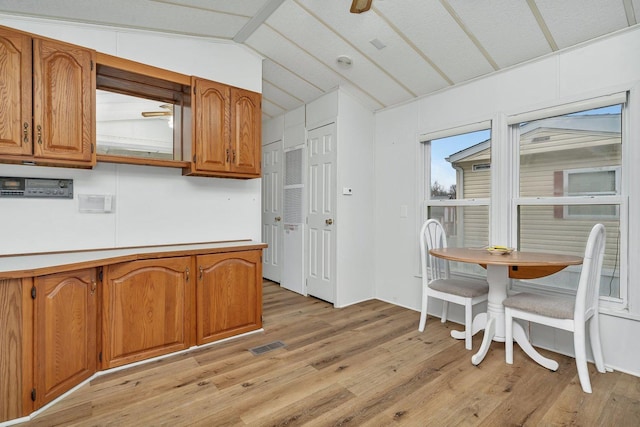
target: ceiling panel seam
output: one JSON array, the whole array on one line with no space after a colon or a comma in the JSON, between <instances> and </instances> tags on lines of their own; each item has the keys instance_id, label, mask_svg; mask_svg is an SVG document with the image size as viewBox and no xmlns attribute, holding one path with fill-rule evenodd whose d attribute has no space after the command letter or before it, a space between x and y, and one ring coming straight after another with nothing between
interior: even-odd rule
<instances>
[{"instance_id":1,"label":"ceiling panel seam","mask_svg":"<svg viewBox=\"0 0 640 427\"><path fill-rule=\"evenodd\" d=\"M287 90L277 85L271 81L263 77L263 81L274 87L283 92L289 96L303 103L304 103L304 100L299 98L295 95L291 93Z\"/></svg>"},{"instance_id":2,"label":"ceiling panel seam","mask_svg":"<svg viewBox=\"0 0 640 427\"><path fill-rule=\"evenodd\" d=\"M485 58L494 69L496 71L500 69L499 65L495 61L473 33L471 31L449 3L447 0L440 0L440 2L447 11L469 38L472 42Z\"/></svg>"},{"instance_id":3,"label":"ceiling panel seam","mask_svg":"<svg viewBox=\"0 0 640 427\"><path fill-rule=\"evenodd\" d=\"M293 75L299 79L310 85L323 93L326 93L325 89L322 88L298 74L294 71L272 58L271 56L248 44L246 44L249 48L253 50L257 53L265 58L269 58L268 60L279 66Z\"/></svg>"},{"instance_id":4,"label":"ceiling panel seam","mask_svg":"<svg viewBox=\"0 0 640 427\"><path fill-rule=\"evenodd\" d=\"M337 71L324 61L317 57L307 50L267 23L263 24L288 41L299 49L304 52L324 66L333 73L342 78L351 84L356 88L373 100L382 107L386 107L386 104L382 102L359 85L352 80Z\"/></svg>"},{"instance_id":5,"label":"ceiling panel seam","mask_svg":"<svg viewBox=\"0 0 640 427\"><path fill-rule=\"evenodd\" d=\"M534 0L527 0L527 3L538 24L548 43L552 51L558 51L558 46L553 37L537 5Z\"/></svg>"},{"instance_id":6,"label":"ceiling panel seam","mask_svg":"<svg viewBox=\"0 0 640 427\"><path fill-rule=\"evenodd\" d=\"M272 100L267 99L267 103L268 102L284 111L288 111L287 110L284 106L280 105L274 101Z\"/></svg>"},{"instance_id":7,"label":"ceiling panel seam","mask_svg":"<svg viewBox=\"0 0 640 427\"><path fill-rule=\"evenodd\" d=\"M359 53L376 67L384 74L393 80L413 97L417 97L417 94L399 80L372 58L370 57L338 32L336 29L331 26L316 14L303 5L298 1L298 0L294 0L295 3L304 10L311 16L324 26L330 31L334 33L337 37L341 39Z\"/></svg>"},{"instance_id":8,"label":"ceiling panel seam","mask_svg":"<svg viewBox=\"0 0 640 427\"><path fill-rule=\"evenodd\" d=\"M284 0L267 0L262 7L236 34L233 38L233 41L240 43L244 43L281 5Z\"/></svg>"},{"instance_id":9,"label":"ceiling panel seam","mask_svg":"<svg viewBox=\"0 0 640 427\"><path fill-rule=\"evenodd\" d=\"M631 26L637 24L637 20L635 14L634 6L633 5L632 0L623 0L624 7L627 20L629 26Z\"/></svg>"},{"instance_id":10,"label":"ceiling panel seam","mask_svg":"<svg viewBox=\"0 0 640 427\"><path fill-rule=\"evenodd\" d=\"M250 21L251 16L229 12L223 11L216 9L209 8L198 6L190 5L173 1L163 0L150 0L150 1L179 7L192 9L205 11L220 14L245 18Z\"/></svg>"},{"instance_id":11,"label":"ceiling panel seam","mask_svg":"<svg viewBox=\"0 0 640 427\"><path fill-rule=\"evenodd\" d=\"M380 18L386 22L393 31L397 33L400 38L401 38L424 60L450 85L454 85L453 80L448 77L444 72L444 71L437 66L434 61L430 58L409 39L400 29L375 7L372 7L370 10L375 12Z\"/></svg>"}]
</instances>

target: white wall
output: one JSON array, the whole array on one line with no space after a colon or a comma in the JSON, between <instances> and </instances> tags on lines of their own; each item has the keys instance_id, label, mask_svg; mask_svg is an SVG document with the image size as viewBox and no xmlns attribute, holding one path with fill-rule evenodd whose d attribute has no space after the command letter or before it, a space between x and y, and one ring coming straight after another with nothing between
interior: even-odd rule
<instances>
[{"instance_id":1,"label":"white wall","mask_svg":"<svg viewBox=\"0 0 640 427\"><path fill-rule=\"evenodd\" d=\"M182 177L180 169L99 163L93 170L0 164L0 176L74 178L74 200L0 199L0 223L4 225L0 237L0 254L9 254L64 250L245 239L261 240L261 179L243 180L196 177ZM241 46L230 43L190 37L181 37L138 31L79 25L0 15L0 25L18 29L95 49L99 51L189 75L193 75L256 91L261 93L261 59ZM87 214L78 212L78 194L111 194L115 196L115 212L110 214Z\"/></svg>"},{"instance_id":2,"label":"white wall","mask_svg":"<svg viewBox=\"0 0 640 427\"><path fill-rule=\"evenodd\" d=\"M371 266L374 255L374 163L373 133L374 129L374 115L345 91L339 90L338 95L337 147L337 284L335 306L340 307L375 298L374 275ZM342 190L346 187L353 189L352 195L344 195Z\"/></svg>"},{"instance_id":3,"label":"white wall","mask_svg":"<svg viewBox=\"0 0 640 427\"><path fill-rule=\"evenodd\" d=\"M632 165L638 164L640 153L637 143L640 139L640 93L640 28L635 28L617 34L467 83L409 103L376 113L375 147L375 186L376 190L375 211L375 270L377 298L418 310L421 292L417 271L417 239L421 208L417 191L420 169L416 159L419 155L418 135L424 133L487 120L504 124L504 116L631 89L628 152ZM616 312L609 310L601 315L606 364L615 369L640 375L640 288L640 223L636 220L640 215L640 188L632 185L629 203L629 289L629 309ZM564 352L572 352L565 335L534 331L533 338L537 344ZM492 215L491 239L502 239L507 233L499 215ZM507 144L506 131L493 133L492 143L500 152L500 144ZM640 178L639 168L632 168L629 182L638 182ZM407 205L408 217L403 219L400 214L402 205ZM461 321L461 310L453 313Z\"/></svg>"}]
</instances>

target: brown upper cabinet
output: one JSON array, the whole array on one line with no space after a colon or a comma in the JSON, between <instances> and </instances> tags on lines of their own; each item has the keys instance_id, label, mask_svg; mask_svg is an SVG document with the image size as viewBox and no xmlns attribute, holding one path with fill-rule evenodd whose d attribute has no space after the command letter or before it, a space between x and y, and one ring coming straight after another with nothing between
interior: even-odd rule
<instances>
[{"instance_id":1,"label":"brown upper cabinet","mask_svg":"<svg viewBox=\"0 0 640 427\"><path fill-rule=\"evenodd\" d=\"M192 101L192 161L190 167L183 170L186 175L197 175L244 178L260 177L261 171L261 94L196 77L192 77L193 94Z\"/></svg>"},{"instance_id":2,"label":"brown upper cabinet","mask_svg":"<svg viewBox=\"0 0 640 427\"><path fill-rule=\"evenodd\" d=\"M98 161L139 164L182 168L184 175L242 178L259 178L261 174L261 94L196 77L192 77L4 27L0 27L0 162L21 163L91 168ZM145 108L131 116L121 118L126 108L117 108L120 122L126 120L128 125L119 127L112 113L109 119L96 122L96 110L104 105L122 103L123 98L130 104L145 104ZM166 131L151 144L120 133L130 128L134 118L141 122L136 134L144 134L152 120L160 120ZM97 88L107 101L97 106Z\"/></svg>"},{"instance_id":3,"label":"brown upper cabinet","mask_svg":"<svg viewBox=\"0 0 640 427\"><path fill-rule=\"evenodd\" d=\"M22 32L0 27L0 79L3 83L3 90L0 95L0 109L2 113L2 124L0 128L0 159L5 162L84 167L92 167L95 163L95 51L61 42L32 36Z\"/></svg>"}]
</instances>

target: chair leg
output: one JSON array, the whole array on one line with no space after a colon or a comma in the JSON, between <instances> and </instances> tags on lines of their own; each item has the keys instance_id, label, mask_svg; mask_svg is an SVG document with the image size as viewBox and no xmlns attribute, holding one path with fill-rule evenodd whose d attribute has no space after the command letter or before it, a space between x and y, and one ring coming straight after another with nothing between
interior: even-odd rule
<instances>
[{"instance_id":1,"label":"chair leg","mask_svg":"<svg viewBox=\"0 0 640 427\"><path fill-rule=\"evenodd\" d=\"M505 308L505 358L507 364L513 364L513 319L512 314L510 308Z\"/></svg>"},{"instance_id":2,"label":"chair leg","mask_svg":"<svg viewBox=\"0 0 640 427\"><path fill-rule=\"evenodd\" d=\"M574 349L579 379L583 390L587 394L592 392L589 376L586 355L586 349L585 324L581 323L575 326L574 335Z\"/></svg>"},{"instance_id":3,"label":"chair leg","mask_svg":"<svg viewBox=\"0 0 640 427\"><path fill-rule=\"evenodd\" d=\"M442 311L441 322L444 323L447 321L448 309L448 301L443 301L443 306Z\"/></svg>"},{"instance_id":4,"label":"chair leg","mask_svg":"<svg viewBox=\"0 0 640 427\"><path fill-rule=\"evenodd\" d=\"M422 305L421 310L421 314L419 324L419 332L423 332L425 328L427 316L428 295L426 290L423 289Z\"/></svg>"},{"instance_id":5,"label":"chair leg","mask_svg":"<svg viewBox=\"0 0 640 427\"><path fill-rule=\"evenodd\" d=\"M597 311L590 320L589 323L589 328L591 347L596 367L599 372L604 373L606 372L604 362L603 354L600 337L599 316Z\"/></svg>"},{"instance_id":6,"label":"chair leg","mask_svg":"<svg viewBox=\"0 0 640 427\"><path fill-rule=\"evenodd\" d=\"M472 350L472 320L473 322L472 313L472 306L471 301L467 301L465 305L465 346L467 350Z\"/></svg>"}]
</instances>

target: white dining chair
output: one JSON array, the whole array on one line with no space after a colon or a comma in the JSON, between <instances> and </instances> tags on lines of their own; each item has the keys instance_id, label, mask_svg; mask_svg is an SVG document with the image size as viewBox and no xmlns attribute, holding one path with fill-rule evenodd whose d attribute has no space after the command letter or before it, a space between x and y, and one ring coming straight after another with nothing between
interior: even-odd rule
<instances>
[{"instance_id":1,"label":"white dining chair","mask_svg":"<svg viewBox=\"0 0 640 427\"><path fill-rule=\"evenodd\" d=\"M450 277L449 264L447 260L435 257L429 254L430 249L447 248L447 239L443 226L436 219L429 219L423 225L420 232L421 269L422 273L422 299L421 314L418 331L423 332L426 324L428 300L431 297L443 300L441 322L445 323L447 319L449 301L458 304L465 306L465 331L451 331L451 336L457 339L464 339L466 349L472 350L472 336L483 328L479 323L474 324L472 314L472 306L487 300L489 288L486 280L460 279Z\"/></svg>"},{"instance_id":2,"label":"white dining chair","mask_svg":"<svg viewBox=\"0 0 640 427\"><path fill-rule=\"evenodd\" d=\"M575 298L571 298L525 293L520 293L504 300L506 328L505 332L506 348L506 363L513 364L513 319L517 318L573 332L574 336L574 350L579 379L584 392L588 393L592 392L587 365L586 352L586 341L585 330L588 321L591 347L596 367L599 372L604 374L605 370L599 328L598 304L601 273L602 268L606 233L603 224L596 224L591 230L587 243L577 291ZM551 361L554 365L550 367L554 372L559 367L557 362Z\"/></svg>"}]
</instances>

